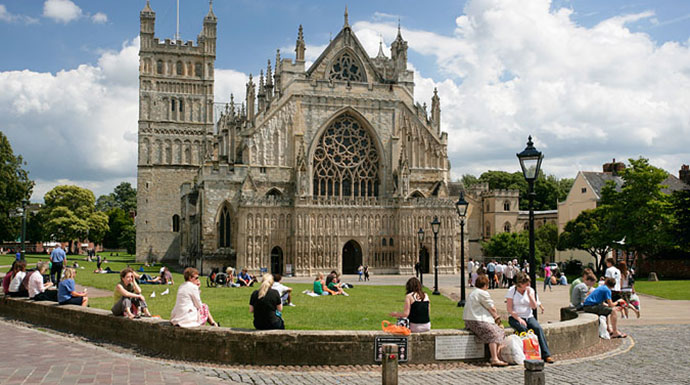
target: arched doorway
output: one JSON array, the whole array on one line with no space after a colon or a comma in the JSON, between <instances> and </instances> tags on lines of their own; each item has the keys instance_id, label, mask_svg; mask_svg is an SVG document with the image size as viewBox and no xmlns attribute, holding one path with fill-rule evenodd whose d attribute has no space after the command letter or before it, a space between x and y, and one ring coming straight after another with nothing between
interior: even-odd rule
<instances>
[{"instance_id":1,"label":"arched doorway","mask_svg":"<svg viewBox=\"0 0 690 385\"><path fill-rule=\"evenodd\" d=\"M357 272L357 268L362 264L362 254L361 247L355 240L350 240L343 246L342 257L342 274L354 274Z\"/></svg>"},{"instance_id":2,"label":"arched doorway","mask_svg":"<svg viewBox=\"0 0 690 385\"><path fill-rule=\"evenodd\" d=\"M430 262L430 258L428 250L426 246L422 246L421 250L420 261L421 268L423 273L427 274L430 270L429 264Z\"/></svg>"},{"instance_id":3,"label":"arched doorway","mask_svg":"<svg viewBox=\"0 0 690 385\"><path fill-rule=\"evenodd\" d=\"M283 254L282 250L278 245L272 249L271 254L271 273L276 274L283 274Z\"/></svg>"}]
</instances>

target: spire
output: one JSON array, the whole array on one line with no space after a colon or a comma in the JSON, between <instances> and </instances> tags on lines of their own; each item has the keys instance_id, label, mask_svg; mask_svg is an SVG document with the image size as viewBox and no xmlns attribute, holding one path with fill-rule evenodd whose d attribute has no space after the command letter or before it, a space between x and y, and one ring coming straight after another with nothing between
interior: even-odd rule
<instances>
[{"instance_id":1,"label":"spire","mask_svg":"<svg viewBox=\"0 0 690 385\"><path fill-rule=\"evenodd\" d=\"M439 99L437 88L434 88L434 93L431 100L432 104L431 105L431 123L437 134L440 133L440 116L441 112L440 105L440 97Z\"/></svg>"},{"instance_id":2,"label":"spire","mask_svg":"<svg viewBox=\"0 0 690 385\"><path fill-rule=\"evenodd\" d=\"M380 36L379 49L378 53L376 57L377 58L386 58L386 57L383 51L383 41L382 36Z\"/></svg>"},{"instance_id":3,"label":"spire","mask_svg":"<svg viewBox=\"0 0 690 385\"><path fill-rule=\"evenodd\" d=\"M209 0L209 10L205 18L205 19L210 20L217 20L217 19L213 11L213 0Z\"/></svg>"},{"instance_id":4,"label":"spire","mask_svg":"<svg viewBox=\"0 0 690 385\"><path fill-rule=\"evenodd\" d=\"M268 87L272 87L273 82L272 77L272 71L270 59L269 58L267 62L266 79L266 86Z\"/></svg>"},{"instance_id":5,"label":"spire","mask_svg":"<svg viewBox=\"0 0 690 385\"><path fill-rule=\"evenodd\" d=\"M344 19L344 28L349 27L349 21L348 8L346 4L345 8Z\"/></svg>"},{"instance_id":6,"label":"spire","mask_svg":"<svg viewBox=\"0 0 690 385\"><path fill-rule=\"evenodd\" d=\"M275 63L274 82L275 86L274 93L276 98L280 97L281 93L281 88L282 88L281 84L282 62L281 63L280 51L281 50L277 49Z\"/></svg>"},{"instance_id":7,"label":"spire","mask_svg":"<svg viewBox=\"0 0 690 385\"><path fill-rule=\"evenodd\" d=\"M152 8L150 6L150 0L147 0L144 8L141 12L141 13L148 12L153 12Z\"/></svg>"},{"instance_id":8,"label":"spire","mask_svg":"<svg viewBox=\"0 0 690 385\"><path fill-rule=\"evenodd\" d=\"M296 59L294 60L303 62L305 59L305 52L306 46L304 40L303 32L303 28L300 24L298 31L298 37L296 42L296 46L295 50L296 54Z\"/></svg>"},{"instance_id":9,"label":"spire","mask_svg":"<svg viewBox=\"0 0 690 385\"><path fill-rule=\"evenodd\" d=\"M402 40L401 31L401 27L400 18L398 18L398 26L397 37L395 37Z\"/></svg>"}]
</instances>

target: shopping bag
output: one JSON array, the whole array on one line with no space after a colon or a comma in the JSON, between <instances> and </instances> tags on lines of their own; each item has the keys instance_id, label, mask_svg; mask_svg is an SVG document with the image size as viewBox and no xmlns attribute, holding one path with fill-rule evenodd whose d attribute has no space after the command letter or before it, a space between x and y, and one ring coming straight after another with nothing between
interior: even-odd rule
<instances>
[{"instance_id":1,"label":"shopping bag","mask_svg":"<svg viewBox=\"0 0 690 385\"><path fill-rule=\"evenodd\" d=\"M609 333L607 329L607 321L606 316L601 315L600 317L599 315L599 337L603 339L607 339L607 340L611 338Z\"/></svg>"},{"instance_id":2,"label":"shopping bag","mask_svg":"<svg viewBox=\"0 0 690 385\"><path fill-rule=\"evenodd\" d=\"M382 320L382 330L387 333L394 334L409 336L411 333L410 329L406 327L402 326L395 325L386 320Z\"/></svg>"},{"instance_id":3,"label":"shopping bag","mask_svg":"<svg viewBox=\"0 0 690 385\"><path fill-rule=\"evenodd\" d=\"M541 360L541 355L539 343L538 338L531 329L526 332L522 332L519 336L522 342L523 350L524 355L526 360Z\"/></svg>"},{"instance_id":4,"label":"shopping bag","mask_svg":"<svg viewBox=\"0 0 690 385\"><path fill-rule=\"evenodd\" d=\"M523 345L522 341L518 335L513 334L509 336L505 339L500 351L500 358L507 363L512 364L523 365L525 359L525 355L523 351Z\"/></svg>"}]
</instances>

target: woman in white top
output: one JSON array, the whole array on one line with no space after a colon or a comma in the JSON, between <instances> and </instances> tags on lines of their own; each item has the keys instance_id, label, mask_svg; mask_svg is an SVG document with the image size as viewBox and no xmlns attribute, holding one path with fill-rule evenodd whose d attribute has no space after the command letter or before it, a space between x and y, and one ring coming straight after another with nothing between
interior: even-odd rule
<instances>
[{"instance_id":1,"label":"woman in white top","mask_svg":"<svg viewBox=\"0 0 690 385\"><path fill-rule=\"evenodd\" d=\"M489 283L489 278L483 274L477 277L475 283L476 289L470 293L463 311L463 319L467 328L477 335L482 342L488 344L491 356L490 362L492 366L507 366L507 363L499 359L499 355L500 347L505 337L505 332L500 326L501 320L494 306L494 303L487 290Z\"/></svg>"},{"instance_id":2,"label":"woman in white top","mask_svg":"<svg viewBox=\"0 0 690 385\"><path fill-rule=\"evenodd\" d=\"M220 326L211 315L207 305L202 303L200 297L200 289L199 272L194 268L189 267L184 270L183 274L185 281L178 289L175 307L173 309L171 315L170 322L174 325L182 327L195 327L202 326L207 322L214 326Z\"/></svg>"},{"instance_id":3,"label":"woman in white top","mask_svg":"<svg viewBox=\"0 0 690 385\"><path fill-rule=\"evenodd\" d=\"M15 272L9 286L9 290L8 295L12 297L28 297L28 291L22 287L22 283L26 275L26 260L21 260L16 263L15 268Z\"/></svg>"},{"instance_id":4,"label":"woman in white top","mask_svg":"<svg viewBox=\"0 0 690 385\"><path fill-rule=\"evenodd\" d=\"M526 273L522 272L517 274L516 279L516 284L509 289L506 295L507 310L509 314L509 324L518 333L525 332L531 329L538 336L542 359L548 363L553 363L554 361L549 350L547 342L543 331L540 325L533 315L533 311L539 307L543 313L544 309L540 302L536 299L535 291L530 286L530 278Z\"/></svg>"},{"instance_id":5,"label":"woman in white top","mask_svg":"<svg viewBox=\"0 0 690 385\"><path fill-rule=\"evenodd\" d=\"M34 300L41 301L52 301L57 302L57 291L51 289L50 293L46 293L46 289L53 285L50 280L44 283L43 276L48 267L48 262L38 262L36 270L29 276L28 287L28 296Z\"/></svg>"}]
</instances>

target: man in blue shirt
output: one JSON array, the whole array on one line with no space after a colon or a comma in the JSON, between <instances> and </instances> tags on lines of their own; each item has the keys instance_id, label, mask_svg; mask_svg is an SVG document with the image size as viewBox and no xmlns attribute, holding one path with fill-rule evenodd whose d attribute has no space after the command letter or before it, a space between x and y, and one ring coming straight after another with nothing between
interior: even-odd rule
<instances>
[{"instance_id":1,"label":"man in blue shirt","mask_svg":"<svg viewBox=\"0 0 690 385\"><path fill-rule=\"evenodd\" d=\"M487 268L487 273L489 280L489 289L491 289L495 288L495 278L496 266L493 260L488 263Z\"/></svg>"},{"instance_id":2,"label":"man in blue shirt","mask_svg":"<svg viewBox=\"0 0 690 385\"><path fill-rule=\"evenodd\" d=\"M605 279L605 285L600 286L593 291L585 300L583 304L583 310L588 313L592 313L601 316L606 316L612 338L624 338L628 336L617 329L618 312L621 311L612 300L612 290L616 284L616 280L610 277Z\"/></svg>"},{"instance_id":3,"label":"man in blue shirt","mask_svg":"<svg viewBox=\"0 0 690 385\"><path fill-rule=\"evenodd\" d=\"M66 260L66 256L65 251L61 248L61 244L59 242L55 249L51 252L50 257L51 262L50 277L51 281L56 285L60 282L63 266Z\"/></svg>"}]
</instances>

